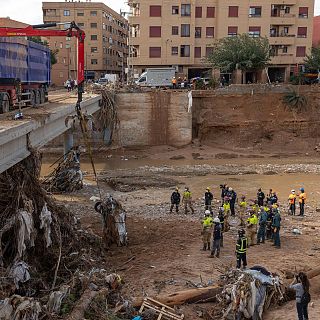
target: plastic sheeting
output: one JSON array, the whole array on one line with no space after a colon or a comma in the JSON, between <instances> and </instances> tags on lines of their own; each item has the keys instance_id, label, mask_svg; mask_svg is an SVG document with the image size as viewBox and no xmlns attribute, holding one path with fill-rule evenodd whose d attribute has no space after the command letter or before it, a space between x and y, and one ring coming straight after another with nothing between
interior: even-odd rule
<instances>
[{"instance_id":1,"label":"plastic sheeting","mask_svg":"<svg viewBox=\"0 0 320 320\"><path fill-rule=\"evenodd\" d=\"M18 213L18 219L20 227L19 230L18 235L18 254L17 258L20 259L23 255L28 245L31 247L35 246L34 245L34 226L32 214L28 212L23 210L19 210Z\"/></svg>"},{"instance_id":2,"label":"plastic sheeting","mask_svg":"<svg viewBox=\"0 0 320 320\"><path fill-rule=\"evenodd\" d=\"M61 308L61 304L64 298L68 295L70 290L70 286L65 285L61 287L59 291L55 291L50 294L49 300L47 304L47 309L50 313L54 313L58 314L59 313Z\"/></svg>"},{"instance_id":3,"label":"plastic sheeting","mask_svg":"<svg viewBox=\"0 0 320 320\"><path fill-rule=\"evenodd\" d=\"M24 262L22 261L15 263L10 270L9 275L11 277L14 279L14 282L17 289L19 289L19 283L24 283L30 280L29 266Z\"/></svg>"},{"instance_id":4,"label":"plastic sheeting","mask_svg":"<svg viewBox=\"0 0 320 320\"><path fill-rule=\"evenodd\" d=\"M33 298L23 297L16 295L14 295L9 298L0 301L0 320L38 320L41 309L40 303L34 300Z\"/></svg>"},{"instance_id":5,"label":"plastic sheeting","mask_svg":"<svg viewBox=\"0 0 320 320\"><path fill-rule=\"evenodd\" d=\"M47 203L45 203L43 207L41 212L40 217L41 222L40 229L44 229L45 233L46 245L47 249L52 243L51 236L51 231L52 215L50 211L49 211L47 207Z\"/></svg>"}]
</instances>

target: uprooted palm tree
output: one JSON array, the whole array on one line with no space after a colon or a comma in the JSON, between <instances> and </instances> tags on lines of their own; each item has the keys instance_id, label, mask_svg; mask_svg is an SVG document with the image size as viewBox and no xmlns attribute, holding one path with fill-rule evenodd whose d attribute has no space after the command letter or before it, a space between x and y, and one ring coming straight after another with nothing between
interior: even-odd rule
<instances>
[{"instance_id":1,"label":"uprooted palm tree","mask_svg":"<svg viewBox=\"0 0 320 320\"><path fill-rule=\"evenodd\" d=\"M302 112L306 108L308 101L307 103L307 98L303 95L302 95L296 90L292 88L291 88L289 92L285 94L283 99L284 103L289 110L295 112Z\"/></svg>"}]
</instances>

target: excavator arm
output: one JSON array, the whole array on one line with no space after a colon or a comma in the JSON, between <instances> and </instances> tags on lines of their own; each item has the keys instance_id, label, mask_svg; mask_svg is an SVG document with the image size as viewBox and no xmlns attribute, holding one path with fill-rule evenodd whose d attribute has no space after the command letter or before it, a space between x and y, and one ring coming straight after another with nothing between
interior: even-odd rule
<instances>
[{"instance_id":1,"label":"excavator arm","mask_svg":"<svg viewBox=\"0 0 320 320\"><path fill-rule=\"evenodd\" d=\"M26 37L39 36L45 37L49 36L66 37L77 37L78 48L77 53L78 51L78 69L77 74L78 92L77 111L80 111L80 104L82 100L83 86L85 78L84 73L84 48L85 32L78 27L75 22L71 22L69 28L65 30L58 30L48 29L46 28L56 27L59 25L56 23L44 24L29 26L25 28L14 28L0 27L0 37Z\"/></svg>"}]
</instances>

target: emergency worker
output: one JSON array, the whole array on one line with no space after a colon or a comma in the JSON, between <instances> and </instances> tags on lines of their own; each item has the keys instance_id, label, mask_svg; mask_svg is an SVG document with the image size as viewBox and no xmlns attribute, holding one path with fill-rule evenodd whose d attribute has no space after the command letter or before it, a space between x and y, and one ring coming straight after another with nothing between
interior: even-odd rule
<instances>
[{"instance_id":1,"label":"emergency worker","mask_svg":"<svg viewBox=\"0 0 320 320\"><path fill-rule=\"evenodd\" d=\"M180 188L176 187L174 192L171 195L171 203L170 212L171 214L175 205L176 209L177 214L179 211L179 207L181 199L180 192L179 194L179 189Z\"/></svg>"},{"instance_id":2,"label":"emergency worker","mask_svg":"<svg viewBox=\"0 0 320 320\"><path fill-rule=\"evenodd\" d=\"M220 254L221 240L222 230L220 222L220 220L217 216L213 221L214 222L212 242L212 248L210 257L214 257L216 252L216 256L218 259Z\"/></svg>"},{"instance_id":3,"label":"emergency worker","mask_svg":"<svg viewBox=\"0 0 320 320\"><path fill-rule=\"evenodd\" d=\"M252 211L250 212L250 216L247 220L247 230L248 242L248 246L252 246L256 244L257 236L257 230L258 220L257 216L254 211Z\"/></svg>"},{"instance_id":4,"label":"emergency worker","mask_svg":"<svg viewBox=\"0 0 320 320\"><path fill-rule=\"evenodd\" d=\"M221 228L221 234L220 247L223 247L223 234L225 230L225 225L224 220L225 222L223 207L220 207L219 210L218 217L220 222Z\"/></svg>"},{"instance_id":5,"label":"emergency worker","mask_svg":"<svg viewBox=\"0 0 320 320\"><path fill-rule=\"evenodd\" d=\"M272 226L273 228L274 238L274 242L273 246L274 246L279 249L281 248L280 235L281 219L280 212L278 208L274 208L274 214Z\"/></svg>"},{"instance_id":6,"label":"emergency worker","mask_svg":"<svg viewBox=\"0 0 320 320\"><path fill-rule=\"evenodd\" d=\"M183 194L183 198L182 201L184 205L185 214L189 213L188 212L188 206L191 210L192 214L194 214L194 210L192 204L192 196L190 191L188 187L185 187L185 190Z\"/></svg>"},{"instance_id":7,"label":"emergency worker","mask_svg":"<svg viewBox=\"0 0 320 320\"><path fill-rule=\"evenodd\" d=\"M291 190L291 192L288 198L289 206L289 210L291 215L295 215L296 203L296 197L295 190Z\"/></svg>"},{"instance_id":8,"label":"emergency worker","mask_svg":"<svg viewBox=\"0 0 320 320\"><path fill-rule=\"evenodd\" d=\"M306 198L306 194L304 188L300 188L299 202L300 214L298 215L303 216L304 216Z\"/></svg>"},{"instance_id":9,"label":"emergency worker","mask_svg":"<svg viewBox=\"0 0 320 320\"><path fill-rule=\"evenodd\" d=\"M267 223L268 215L262 206L260 213L259 222L259 226L257 240L257 244L264 243L265 243L266 227Z\"/></svg>"},{"instance_id":10,"label":"emergency worker","mask_svg":"<svg viewBox=\"0 0 320 320\"><path fill-rule=\"evenodd\" d=\"M259 203L257 203L259 207L263 206L265 197L265 195L261 188L259 188L257 194L257 202Z\"/></svg>"},{"instance_id":11,"label":"emergency worker","mask_svg":"<svg viewBox=\"0 0 320 320\"><path fill-rule=\"evenodd\" d=\"M245 269L247 265L247 260L246 256L248 245L248 240L246 236L245 235L245 231L242 229L241 228L238 232L238 238L236 246L236 252L237 264L237 268L240 269L241 267L241 261L244 269Z\"/></svg>"},{"instance_id":12,"label":"emergency worker","mask_svg":"<svg viewBox=\"0 0 320 320\"><path fill-rule=\"evenodd\" d=\"M202 233L203 247L203 251L210 250L210 241L213 222L210 211L208 210L205 211L205 216L202 222Z\"/></svg>"},{"instance_id":13,"label":"emergency worker","mask_svg":"<svg viewBox=\"0 0 320 320\"><path fill-rule=\"evenodd\" d=\"M243 195L241 198L241 200L239 204L240 223L240 226L244 227L245 225L245 216L248 204L246 200L246 197Z\"/></svg>"},{"instance_id":14,"label":"emergency worker","mask_svg":"<svg viewBox=\"0 0 320 320\"><path fill-rule=\"evenodd\" d=\"M210 212L212 212L212 208L211 206L213 198L213 194L210 192L210 188L208 187L206 188L205 197L205 210L210 210Z\"/></svg>"}]
</instances>

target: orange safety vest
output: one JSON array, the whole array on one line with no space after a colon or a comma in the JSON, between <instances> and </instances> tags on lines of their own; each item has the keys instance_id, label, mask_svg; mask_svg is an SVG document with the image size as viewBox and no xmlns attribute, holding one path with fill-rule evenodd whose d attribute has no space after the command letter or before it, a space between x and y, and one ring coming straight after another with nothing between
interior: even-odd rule
<instances>
[{"instance_id":1,"label":"orange safety vest","mask_svg":"<svg viewBox=\"0 0 320 320\"><path fill-rule=\"evenodd\" d=\"M177 79L172 79L172 83L175 84L177 83Z\"/></svg>"},{"instance_id":2,"label":"orange safety vest","mask_svg":"<svg viewBox=\"0 0 320 320\"><path fill-rule=\"evenodd\" d=\"M296 195L294 194L290 194L289 197L289 202L290 204L294 204L295 203Z\"/></svg>"}]
</instances>

